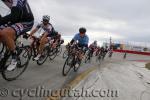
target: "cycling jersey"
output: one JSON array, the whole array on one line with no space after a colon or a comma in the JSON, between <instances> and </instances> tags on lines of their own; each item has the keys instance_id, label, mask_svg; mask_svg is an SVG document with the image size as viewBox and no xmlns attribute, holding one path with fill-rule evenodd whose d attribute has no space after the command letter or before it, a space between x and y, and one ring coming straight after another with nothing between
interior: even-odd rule
<instances>
[{"instance_id":1,"label":"cycling jersey","mask_svg":"<svg viewBox=\"0 0 150 100\"><path fill-rule=\"evenodd\" d=\"M31 10L27 1L28 0L12 0L10 5L5 4L11 9L11 13L10 14L6 16L1 18L0 21L0 25L2 25L10 23L11 25L19 22L30 22L34 20L34 18Z\"/></svg>"},{"instance_id":2,"label":"cycling jersey","mask_svg":"<svg viewBox=\"0 0 150 100\"><path fill-rule=\"evenodd\" d=\"M45 31L50 34L53 28L51 24L49 23L46 25L42 24L44 23L39 23L41 24L38 24L36 28L39 29L41 28Z\"/></svg>"},{"instance_id":3,"label":"cycling jersey","mask_svg":"<svg viewBox=\"0 0 150 100\"><path fill-rule=\"evenodd\" d=\"M89 37L86 35L82 37L81 38L80 33L78 33L74 36L73 40L78 41L78 44L81 46L88 46L89 41Z\"/></svg>"},{"instance_id":4,"label":"cycling jersey","mask_svg":"<svg viewBox=\"0 0 150 100\"><path fill-rule=\"evenodd\" d=\"M52 25L53 24L47 23L49 24L45 25L43 23L39 23L41 24L38 24L36 28L38 29L41 28L46 32L48 33L48 37L52 37L55 38L58 34L59 33L55 31Z\"/></svg>"},{"instance_id":5,"label":"cycling jersey","mask_svg":"<svg viewBox=\"0 0 150 100\"><path fill-rule=\"evenodd\" d=\"M96 49L97 48L97 44L93 43L88 47L91 48Z\"/></svg>"}]
</instances>

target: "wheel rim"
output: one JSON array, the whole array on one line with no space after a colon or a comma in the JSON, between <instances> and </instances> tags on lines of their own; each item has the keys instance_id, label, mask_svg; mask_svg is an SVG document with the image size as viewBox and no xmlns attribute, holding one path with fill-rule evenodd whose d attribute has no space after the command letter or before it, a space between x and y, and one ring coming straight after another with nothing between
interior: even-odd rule
<instances>
[{"instance_id":1,"label":"wheel rim","mask_svg":"<svg viewBox=\"0 0 150 100\"><path fill-rule=\"evenodd\" d=\"M38 65L42 65L46 60L48 56L48 51L45 47L43 51L43 52L40 58L37 62Z\"/></svg>"},{"instance_id":2,"label":"wheel rim","mask_svg":"<svg viewBox=\"0 0 150 100\"><path fill-rule=\"evenodd\" d=\"M63 75L66 76L68 74L72 67L72 62L73 58L72 57L68 57L65 62L63 68Z\"/></svg>"},{"instance_id":3,"label":"wheel rim","mask_svg":"<svg viewBox=\"0 0 150 100\"><path fill-rule=\"evenodd\" d=\"M11 59L12 59L11 56L7 59L7 61L5 65L5 70L3 70L2 75L5 80L11 81L16 79L17 78L24 72L28 65L29 59L29 55L27 51L26 50L25 48L19 56L18 60L17 61L18 63L15 69L11 71L8 71L7 68L10 63ZM26 57L24 56L22 56L26 54L24 53L27 53L28 57L26 56ZM24 60L24 57L25 57L25 59L27 60Z\"/></svg>"},{"instance_id":4,"label":"wheel rim","mask_svg":"<svg viewBox=\"0 0 150 100\"><path fill-rule=\"evenodd\" d=\"M77 61L77 62L74 66L74 70L75 72L80 68L81 62Z\"/></svg>"},{"instance_id":5,"label":"wheel rim","mask_svg":"<svg viewBox=\"0 0 150 100\"><path fill-rule=\"evenodd\" d=\"M52 60L57 56L57 53L58 49L57 48L53 49L50 53L51 53L49 57L51 61Z\"/></svg>"},{"instance_id":6,"label":"wheel rim","mask_svg":"<svg viewBox=\"0 0 150 100\"><path fill-rule=\"evenodd\" d=\"M68 51L66 50L63 54L63 58L66 58L68 55Z\"/></svg>"},{"instance_id":7,"label":"wheel rim","mask_svg":"<svg viewBox=\"0 0 150 100\"><path fill-rule=\"evenodd\" d=\"M60 46L58 49L57 56L61 54L62 50L62 48Z\"/></svg>"}]
</instances>

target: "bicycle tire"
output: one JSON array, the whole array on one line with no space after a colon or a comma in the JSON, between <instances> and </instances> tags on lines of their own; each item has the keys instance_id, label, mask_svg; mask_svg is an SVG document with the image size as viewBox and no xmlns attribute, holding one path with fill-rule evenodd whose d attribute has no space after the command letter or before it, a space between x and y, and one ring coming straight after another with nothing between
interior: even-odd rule
<instances>
[{"instance_id":1,"label":"bicycle tire","mask_svg":"<svg viewBox=\"0 0 150 100\"><path fill-rule=\"evenodd\" d=\"M41 56L39 60L37 60L37 64L40 65L44 64L48 57L48 47L45 47L43 51L44 55L43 54L42 57ZM41 61L41 59L43 56L45 56L43 61Z\"/></svg>"},{"instance_id":2,"label":"bicycle tire","mask_svg":"<svg viewBox=\"0 0 150 100\"><path fill-rule=\"evenodd\" d=\"M101 62L102 59L100 53L96 58L96 62L102 63Z\"/></svg>"},{"instance_id":3,"label":"bicycle tire","mask_svg":"<svg viewBox=\"0 0 150 100\"><path fill-rule=\"evenodd\" d=\"M81 61L77 60L79 61L75 61L74 68L74 72L77 72L81 65ZM75 66L78 65L77 67Z\"/></svg>"},{"instance_id":4,"label":"bicycle tire","mask_svg":"<svg viewBox=\"0 0 150 100\"><path fill-rule=\"evenodd\" d=\"M62 52L62 47L60 46L56 49L58 49L57 56L59 56Z\"/></svg>"},{"instance_id":5,"label":"bicycle tire","mask_svg":"<svg viewBox=\"0 0 150 100\"><path fill-rule=\"evenodd\" d=\"M8 67L8 65L4 65L4 67L5 69L2 71L2 76L4 79L8 81L12 81L15 80L25 72L25 70L27 69L29 62L30 59L29 59L29 52L27 52L27 48L25 47L22 48L22 53L25 50L26 53L27 53L27 56L28 56L27 61L22 66L21 61L20 64L17 64L17 67L15 69L18 68L19 69L23 68L23 70L17 74L16 76L13 76L13 77L9 77L6 75L6 72L7 72L7 67ZM7 62L7 60L9 59L10 55L8 55L9 57L5 58L6 62ZM9 71L9 72L12 72L12 71ZM19 55L20 56L21 54ZM19 60L20 58L18 59ZM5 63L6 64L6 63ZM14 70L13 70L14 71ZM11 76L12 76L12 75Z\"/></svg>"},{"instance_id":6,"label":"bicycle tire","mask_svg":"<svg viewBox=\"0 0 150 100\"><path fill-rule=\"evenodd\" d=\"M2 43L0 43L0 55L4 50L4 44ZM2 47L1 48L1 46L2 46Z\"/></svg>"},{"instance_id":7,"label":"bicycle tire","mask_svg":"<svg viewBox=\"0 0 150 100\"><path fill-rule=\"evenodd\" d=\"M50 60L54 60L57 55L58 50L59 49L55 48L51 50L50 50L49 54L50 52L49 57Z\"/></svg>"},{"instance_id":8,"label":"bicycle tire","mask_svg":"<svg viewBox=\"0 0 150 100\"><path fill-rule=\"evenodd\" d=\"M68 51L66 49L63 54L63 59L67 58L68 54Z\"/></svg>"},{"instance_id":9,"label":"bicycle tire","mask_svg":"<svg viewBox=\"0 0 150 100\"><path fill-rule=\"evenodd\" d=\"M73 66L72 66L72 63L73 63L73 57L72 56L68 56L63 66L62 74L63 76L66 76L69 72ZM66 69L67 66L67 64L69 68L68 69L67 71L64 70ZM71 61L71 63L69 61ZM69 65L68 64L69 64Z\"/></svg>"},{"instance_id":10,"label":"bicycle tire","mask_svg":"<svg viewBox=\"0 0 150 100\"><path fill-rule=\"evenodd\" d=\"M90 57L90 52L89 50L85 57L85 63L90 62L91 58Z\"/></svg>"}]
</instances>

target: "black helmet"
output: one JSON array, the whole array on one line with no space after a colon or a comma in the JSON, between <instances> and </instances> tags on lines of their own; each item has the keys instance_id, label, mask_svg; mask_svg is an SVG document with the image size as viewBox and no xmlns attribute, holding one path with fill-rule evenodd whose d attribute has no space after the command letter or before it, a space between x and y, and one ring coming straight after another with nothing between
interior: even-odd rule
<instances>
[{"instance_id":1,"label":"black helmet","mask_svg":"<svg viewBox=\"0 0 150 100\"><path fill-rule=\"evenodd\" d=\"M80 34L81 33L85 33L86 32L86 28L82 27L80 28L79 29Z\"/></svg>"}]
</instances>

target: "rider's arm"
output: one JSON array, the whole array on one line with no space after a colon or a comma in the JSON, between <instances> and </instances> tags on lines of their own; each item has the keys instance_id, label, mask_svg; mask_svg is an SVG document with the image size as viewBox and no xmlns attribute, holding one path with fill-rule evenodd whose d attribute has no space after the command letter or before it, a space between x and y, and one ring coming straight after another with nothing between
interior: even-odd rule
<instances>
[{"instance_id":1,"label":"rider's arm","mask_svg":"<svg viewBox=\"0 0 150 100\"><path fill-rule=\"evenodd\" d=\"M30 36L31 36L36 32L37 32L40 27L41 29L41 24L39 24L35 27L37 28L35 28L31 31Z\"/></svg>"},{"instance_id":2,"label":"rider's arm","mask_svg":"<svg viewBox=\"0 0 150 100\"><path fill-rule=\"evenodd\" d=\"M70 44L72 44L79 39L78 35L77 33L71 41Z\"/></svg>"},{"instance_id":3,"label":"rider's arm","mask_svg":"<svg viewBox=\"0 0 150 100\"><path fill-rule=\"evenodd\" d=\"M75 41L73 38L70 42L71 46Z\"/></svg>"},{"instance_id":4,"label":"rider's arm","mask_svg":"<svg viewBox=\"0 0 150 100\"><path fill-rule=\"evenodd\" d=\"M37 33L38 29L38 28L36 28L32 30L30 34L31 37L36 31Z\"/></svg>"},{"instance_id":5,"label":"rider's arm","mask_svg":"<svg viewBox=\"0 0 150 100\"><path fill-rule=\"evenodd\" d=\"M3 25L8 23L9 22L13 23L11 24L19 22L21 17L22 11L20 8L16 7L12 7L11 9L11 13L10 14L3 17L1 17L0 21L0 25Z\"/></svg>"},{"instance_id":6,"label":"rider's arm","mask_svg":"<svg viewBox=\"0 0 150 100\"><path fill-rule=\"evenodd\" d=\"M46 36L50 33L46 32L45 32L42 37L48 37Z\"/></svg>"}]
</instances>

